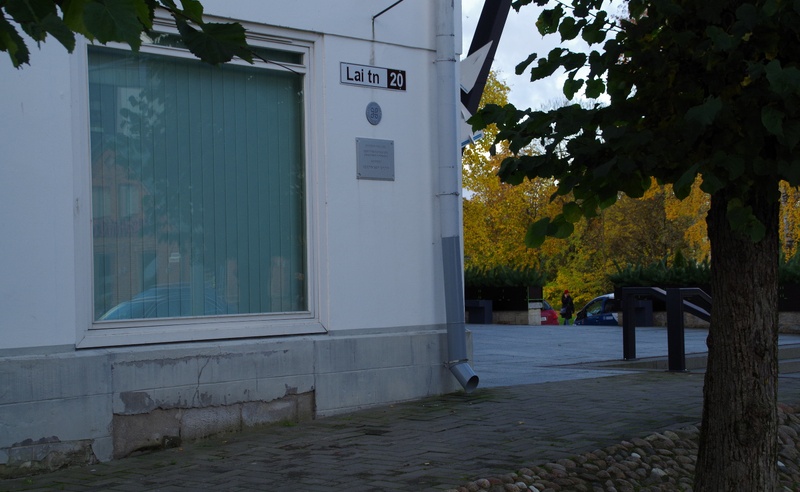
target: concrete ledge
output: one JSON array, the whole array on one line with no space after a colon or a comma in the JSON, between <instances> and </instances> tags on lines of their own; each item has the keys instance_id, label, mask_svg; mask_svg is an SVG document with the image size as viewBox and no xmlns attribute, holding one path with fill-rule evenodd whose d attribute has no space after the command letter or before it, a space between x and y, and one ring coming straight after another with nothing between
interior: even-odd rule
<instances>
[{"instance_id":1,"label":"concrete ledge","mask_svg":"<svg viewBox=\"0 0 800 492\"><path fill-rule=\"evenodd\" d=\"M334 337L316 339L316 413L320 416L329 416L393 402L407 401L434 395L459 391L461 387L445 365L447 358L446 330L431 330L412 333L385 333L344 338ZM471 335L467 332L467 352L471 355Z\"/></svg>"}]
</instances>

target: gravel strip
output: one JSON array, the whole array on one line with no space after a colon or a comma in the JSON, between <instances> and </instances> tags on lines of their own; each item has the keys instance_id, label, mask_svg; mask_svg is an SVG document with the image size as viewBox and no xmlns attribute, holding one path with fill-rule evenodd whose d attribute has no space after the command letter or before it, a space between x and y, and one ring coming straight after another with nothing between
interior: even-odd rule
<instances>
[{"instance_id":1,"label":"gravel strip","mask_svg":"<svg viewBox=\"0 0 800 492\"><path fill-rule=\"evenodd\" d=\"M504 476L479 479L446 492L623 492L692 491L693 478L697 458L699 430L696 425L677 430L653 434L643 439L636 438L596 451L568 459L522 469ZM780 483L784 491L800 491L800 438L800 406L792 407L779 404L778 417L779 462L778 467Z\"/></svg>"}]
</instances>

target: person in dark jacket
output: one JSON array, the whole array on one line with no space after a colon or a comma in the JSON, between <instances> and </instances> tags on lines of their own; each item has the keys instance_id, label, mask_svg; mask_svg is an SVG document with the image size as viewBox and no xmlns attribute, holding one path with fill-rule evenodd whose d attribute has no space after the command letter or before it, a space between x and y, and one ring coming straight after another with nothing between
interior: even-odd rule
<instances>
[{"instance_id":1,"label":"person in dark jacket","mask_svg":"<svg viewBox=\"0 0 800 492\"><path fill-rule=\"evenodd\" d=\"M575 310L573 300L569 293L566 289L563 294L561 299L561 303L562 307L560 313L564 320L563 324L567 325L571 324L571 319L573 314Z\"/></svg>"}]
</instances>

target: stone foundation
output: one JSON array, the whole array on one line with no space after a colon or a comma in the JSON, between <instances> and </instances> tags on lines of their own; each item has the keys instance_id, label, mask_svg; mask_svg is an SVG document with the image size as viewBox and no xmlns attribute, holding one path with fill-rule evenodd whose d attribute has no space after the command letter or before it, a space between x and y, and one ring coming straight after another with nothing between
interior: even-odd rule
<instances>
[{"instance_id":1,"label":"stone foundation","mask_svg":"<svg viewBox=\"0 0 800 492\"><path fill-rule=\"evenodd\" d=\"M35 441L28 439L4 451L7 455L7 460L5 464L0 464L0 479L11 478L54 471L67 466L93 464L99 461L93 452L91 440L85 440L62 442L56 436Z\"/></svg>"},{"instance_id":2,"label":"stone foundation","mask_svg":"<svg viewBox=\"0 0 800 492\"><path fill-rule=\"evenodd\" d=\"M248 427L280 422L296 422L312 420L314 416L314 393L310 392L300 395L294 395L269 402L249 402L232 405L198 408L180 409L157 409L148 413L135 415L114 415L112 421L114 459L122 458L138 452L181 446L182 441L198 439L222 432L236 432Z\"/></svg>"}]
</instances>

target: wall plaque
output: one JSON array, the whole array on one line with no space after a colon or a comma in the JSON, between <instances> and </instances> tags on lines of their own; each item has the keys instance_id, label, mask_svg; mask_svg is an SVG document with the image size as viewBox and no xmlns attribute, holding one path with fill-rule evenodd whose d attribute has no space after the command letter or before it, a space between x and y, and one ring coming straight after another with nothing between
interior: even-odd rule
<instances>
[{"instance_id":1,"label":"wall plaque","mask_svg":"<svg viewBox=\"0 0 800 492\"><path fill-rule=\"evenodd\" d=\"M357 179L383 180L394 181L394 141L368 138L356 138L357 164Z\"/></svg>"},{"instance_id":2,"label":"wall plaque","mask_svg":"<svg viewBox=\"0 0 800 492\"><path fill-rule=\"evenodd\" d=\"M382 110L379 104L375 102L370 102L366 108L366 117L370 124L374 125L378 125L382 118Z\"/></svg>"}]
</instances>

